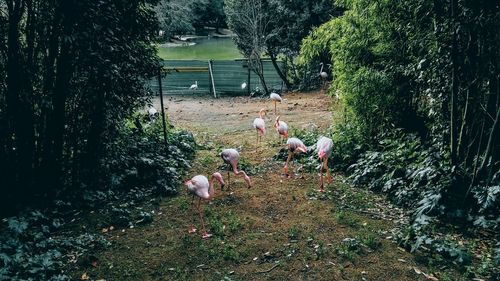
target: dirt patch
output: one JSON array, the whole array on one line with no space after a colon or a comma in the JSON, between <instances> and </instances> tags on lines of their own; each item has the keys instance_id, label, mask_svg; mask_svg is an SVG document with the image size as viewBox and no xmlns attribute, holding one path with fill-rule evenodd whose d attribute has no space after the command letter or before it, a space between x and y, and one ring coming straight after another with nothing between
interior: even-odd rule
<instances>
[{"instance_id":1,"label":"dirt patch","mask_svg":"<svg viewBox=\"0 0 500 281\"><path fill-rule=\"evenodd\" d=\"M216 171L223 161L216 155L219 148L239 148L243 162L257 172L252 176L253 188L247 189L243 180L232 177L232 192L216 190L216 200L204 205L207 227L214 236L207 240L201 239L200 234L188 234L187 230L192 222L199 226L198 218L183 187L180 196L162 201L151 224L135 229L117 229L106 233L113 246L98 255L100 262L97 268L83 268L74 274L76 278L85 272L94 279L119 280L426 280L422 275L417 275L413 268L418 267L425 272L425 267L416 264L414 257L386 238L394 224L391 220L345 210L340 198L356 198L352 202L363 204L382 200L371 193L357 196L358 190L342 183L342 176L336 176L332 184L327 185L327 194L319 194L315 191L318 181L317 174L306 173L304 178L286 179L281 174L283 163L272 159L282 145L278 145L278 137L272 126L274 118L272 102L266 99L251 99L244 97L214 99L178 97L167 99L168 113L174 125L191 130L202 148L199 152L189 176L200 174L208 175ZM286 95L286 101L277 107L283 121L295 128L317 128L324 131L332 122L332 114L329 110L336 107L330 98L318 93ZM256 134L251 125L261 108L267 108L269 113L266 119L268 132L262 143L256 145Z\"/></svg>"}]
</instances>

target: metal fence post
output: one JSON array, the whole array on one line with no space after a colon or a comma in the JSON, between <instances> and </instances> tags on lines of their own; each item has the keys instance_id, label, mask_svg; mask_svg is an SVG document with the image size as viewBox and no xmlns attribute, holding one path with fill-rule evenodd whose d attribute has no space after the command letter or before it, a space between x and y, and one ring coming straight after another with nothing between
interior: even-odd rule
<instances>
[{"instance_id":1,"label":"metal fence post","mask_svg":"<svg viewBox=\"0 0 500 281\"><path fill-rule=\"evenodd\" d=\"M209 65L209 75L211 79L211 85L213 89L213 93L215 98L217 98L217 96L215 86L213 72L212 63L214 62L211 60L208 61Z\"/></svg>"},{"instance_id":2,"label":"metal fence post","mask_svg":"<svg viewBox=\"0 0 500 281\"><path fill-rule=\"evenodd\" d=\"M160 66L158 70L158 76L159 92L160 96L161 112L162 116L163 134L164 140L166 147L168 143L167 140L167 132L166 125L165 114L163 98L162 81L161 77L162 73L162 67Z\"/></svg>"},{"instance_id":3,"label":"metal fence post","mask_svg":"<svg viewBox=\"0 0 500 281\"><path fill-rule=\"evenodd\" d=\"M250 83L251 81L251 72L250 67L248 61L247 64L248 73L247 84L247 94L250 95L251 89L250 91L251 87Z\"/></svg>"}]
</instances>

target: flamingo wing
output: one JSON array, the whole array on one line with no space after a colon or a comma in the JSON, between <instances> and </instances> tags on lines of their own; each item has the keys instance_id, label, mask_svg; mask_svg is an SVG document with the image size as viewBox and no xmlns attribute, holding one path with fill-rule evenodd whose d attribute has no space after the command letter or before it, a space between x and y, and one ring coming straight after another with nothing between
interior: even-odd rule
<instances>
[{"instance_id":1,"label":"flamingo wing","mask_svg":"<svg viewBox=\"0 0 500 281\"><path fill-rule=\"evenodd\" d=\"M303 152L307 152L307 148L300 139L296 138L290 138L289 140L288 138L287 144L290 151L293 152L296 150L300 150Z\"/></svg>"},{"instance_id":2,"label":"flamingo wing","mask_svg":"<svg viewBox=\"0 0 500 281\"><path fill-rule=\"evenodd\" d=\"M277 101L280 101L281 103L282 99L279 95L275 93L271 93L270 95L270 99Z\"/></svg>"},{"instance_id":3,"label":"flamingo wing","mask_svg":"<svg viewBox=\"0 0 500 281\"><path fill-rule=\"evenodd\" d=\"M199 197L206 199L210 199L209 190L209 182L207 178L205 176L201 175L197 175L191 179L191 182L194 188L193 189L194 193Z\"/></svg>"},{"instance_id":4,"label":"flamingo wing","mask_svg":"<svg viewBox=\"0 0 500 281\"><path fill-rule=\"evenodd\" d=\"M320 138L317 143L317 147L318 153L321 151L328 157L330 156L333 150L333 143L332 139L328 138L323 136L323 137Z\"/></svg>"},{"instance_id":5,"label":"flamingo wing","mask_svg":"<svg viewBox=\"0 0 500 281\"><path fill-rule=\"evenodd\" d=\"M261 131L265 131L265 121L261 118L255 118L254 123L253 121L253 126L254 128L259 130Z\"/></svg>"},{"instance_id":6,"label":"flamingo wing","mask_svg":"<svg viewBox=\"0 0 500 281\"><path fill-rule=\"evenodd\" d=\"M278 132L283 135L288 132L288 126L285 122L281 121L279 121L278 126Z\"/></svg>"},{"instance_id":7,"label":"flamingo wing","mask_svg":"<svg viewBox=\"0 0 500 281\"><path fill-rule=\"evenodd\" d=\"M221 153L221 157L225 163L230 164L233 162L237 162L239 159L239 154L237 150L233 149L224 149Z\"/></svg>"}]
</instances>

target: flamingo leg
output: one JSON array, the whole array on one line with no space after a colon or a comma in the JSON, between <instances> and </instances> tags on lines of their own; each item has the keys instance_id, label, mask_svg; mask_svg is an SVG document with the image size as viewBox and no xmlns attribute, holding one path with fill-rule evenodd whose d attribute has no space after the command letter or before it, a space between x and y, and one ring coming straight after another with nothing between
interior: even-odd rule
<instances>
[{"instance_id":1,"label":"flamingo leg","mask_svg":"<svg viewBox=\"0 0 500 281\"><path fill-rule=\"evenodd\" d=\"M200 207L201 199L202 198L199 198L197 206L197 209L199 213L200 219L202 226L202 232L203 230L202 238L205 239L206 239L212 236L212 235L207 233L204 222L202 211Z\"/></svg>"},{"instance_id":2,"label":"flamingo leg","mask_svg":"<svg viewBox=\"0 0 500 281\"><path fill-rule=\"evenodd\" d=\"M328 179L328 180L331 184L332 180L333 182L333 178L330 174L328 166L328 158L325 158L324 161L324 166L326 170L326 175Z\"/></svg>"},{"instance_id":3,"label":"flamingo leg","mask_svg":"<svg viewBox=\"0 0 500 281\"><path fill-rule=\"evenodd\" d=\"M323 170L324 166L324 161L321 161L320 169L319 173L320 171L320 187L319 185L320 189L317 191L321 192L324 192L325 191L324 188Z\"/></svg>"},{"instance_id":4,"label":"flamingo leg","mask_svg":"<svg viewBox=\"0 0 500 281\"><path fill-rule=\"evenodd\" d=\"M290 177L289 173L288 172L288 167L289 161L290 161L292 157L292 154L289 150L288 155L285 166L284 167L284 172L285 176Z\"/></svg>"},{"instance_id":5,"label":"flamingo leg","mask_svg":"<svg viewBox=\"0 0 500 281\"><path fill-rule=\"evenodd\" d=\"M274 111L274 115L276 115L276 103L278 102L274 101L274 106L275 104Z\"/></svg>"},{"instance_id":6,"label":"flamingo leg","mask_svg":"<svg viewBox=\"0 0 500 281\"><path fill-rule=\"evenodd\" d=\"M196 232L197 230L194 225L194 220L192 217L191 222L192 220L192 224L189 230L188 229L188 233L190 233L191 234ZM194 194L193 194L191 202L191 205L194 206L194 201L195 197Z\"/></svg>"}]
</instances>

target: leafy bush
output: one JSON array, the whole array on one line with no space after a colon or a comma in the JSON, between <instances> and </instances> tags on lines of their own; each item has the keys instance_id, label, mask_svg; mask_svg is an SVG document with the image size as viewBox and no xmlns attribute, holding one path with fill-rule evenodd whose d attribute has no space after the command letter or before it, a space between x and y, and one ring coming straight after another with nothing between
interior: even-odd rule
<instances>
[{"instance_id":1,"label":"leafy bush","mask_svg":"<svg viewBox=\"0 0 500 281\"><path fill-rule=\"evenodd\" d=\"M139 132L133 128L124 128L122 136L118 141L117 149L110 154L106 160L105 172L111 175L109 184L120 189L128 189L133 187L150 188L160 193L167 195L175 194L177 185L180 180L183 171L190 167L189 161L193 158L195 150L195 143L192 134L184 131L169 132L168 137L168 145L165 145L162 135L162 126L160 121L143 124L143 132Z\"/></svg>"},{"instance_id":2,"label":"leafy bush","mask_svg":"<svg viewBox=\"0 0 500 281\"><path fill-rule=\"evenodd\" d=\"M63 219L60 217L49 217L50 214L45 214L36 210L34 211L27 211L17 216L4 219L5 226L0 232L0 280L70 280L70 278L62 274L61 270L69 258L83 255L108 244L101 236L87 233L68 235L64 233L57 235L63 226Z\"/></svg>"},{"instance_id":3,"label":"leafy bush","mask_svg":"<svg viewBox=\"0 0 500 281\"><path fill-rule=\"evenodd\" d=\"M64 268L70 264L80 261L87 255L109 244L101 235L89 233L80 229L104 229L108 231L109 227L132 227L137 224L150 223L153 219L152 212L145 209L152 206L149 202L145 208L140 203L149 198L152 203L158 193L170 195L175 193L182 174L189 167L195 151L195 143L192 135L184 131L169 132L167 147L163 142L160 122L153 122L142 125L142 130L128 122L121 128L120 135L104 159L100 173L109 180L103 181L100 190L86 189L76 189L69 193L60 193L50 208L43 211L36 210L25 211L14 217L4 219L0 231L0 280L71 280L64 273ZM79 217L77 230L70 222L76 218L72 214L79 213L86 208L90 208L99 214L99 220L95 221L84 217ZM88 219L91 227L84 227Z\"/></svg>"}]
</instances>

